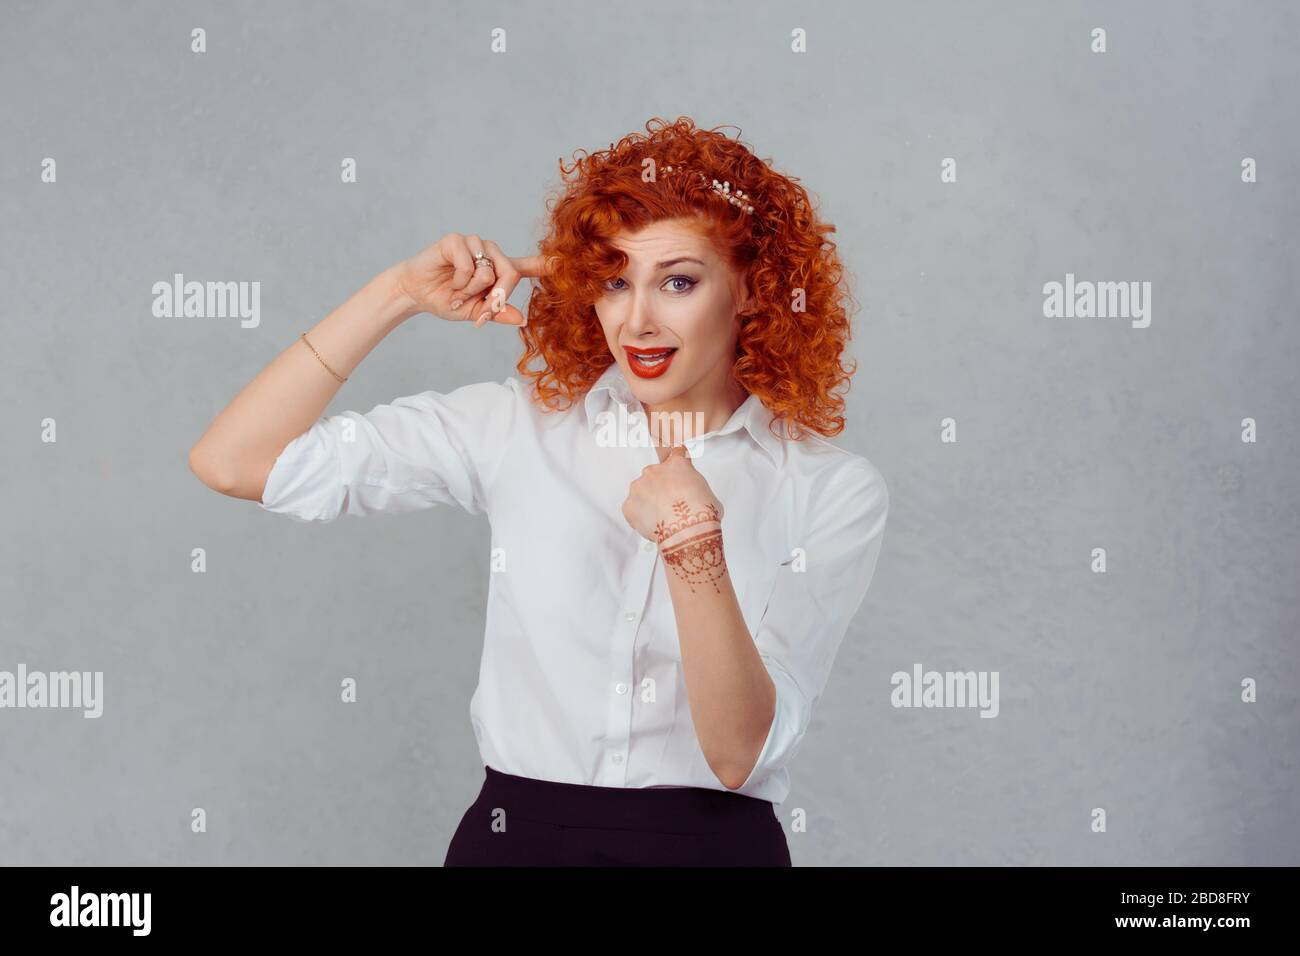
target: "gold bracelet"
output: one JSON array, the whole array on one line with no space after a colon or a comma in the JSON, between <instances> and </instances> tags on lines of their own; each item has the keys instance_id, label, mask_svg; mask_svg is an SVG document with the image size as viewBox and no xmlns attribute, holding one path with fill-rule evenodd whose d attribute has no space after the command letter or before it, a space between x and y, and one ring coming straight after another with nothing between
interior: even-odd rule
<instances>
[{"instance_id":1,"label":"gold bracelet","mask_svg":"<svg viewBox=\"0 0 1300 956\"><path fill-rule=\"evenodd\" d=\"M341 383L347 382L347 378L341 377L328 366L320 355L307 339L305 331L301 336L302 340L317 358L326 370Z\"/></svg>"}]
</instances>

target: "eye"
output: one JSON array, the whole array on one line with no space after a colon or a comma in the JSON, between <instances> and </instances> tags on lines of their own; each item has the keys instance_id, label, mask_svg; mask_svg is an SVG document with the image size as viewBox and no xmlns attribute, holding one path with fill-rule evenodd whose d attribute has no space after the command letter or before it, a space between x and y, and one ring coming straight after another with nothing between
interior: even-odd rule
<instances>
[{"instance_id":1,"label":"eye","mask_svg":"<svg viewBox=\"0 0 1300 956\"><path fill-rule=\"evenodd\" d=\"M684 275L671 276L664 284L667 291L679 294L683 294L690 291L699 281ZM619 291L627 285L622 276L605 281L604 290L611 292ZM616 284L622 282L622 286Z\"/></svg>"}]
</instances>

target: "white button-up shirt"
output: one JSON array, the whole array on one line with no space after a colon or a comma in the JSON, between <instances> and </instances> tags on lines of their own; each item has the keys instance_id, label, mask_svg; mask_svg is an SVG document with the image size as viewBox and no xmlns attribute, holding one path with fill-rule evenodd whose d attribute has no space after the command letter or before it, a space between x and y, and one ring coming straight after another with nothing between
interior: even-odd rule
<instances>
[{"instance_id":1,"label":"white button-up shirt","mask_svg":"<svg viewBox=\"0 0 1300 956\"><path fill-rule=\"evenodd\" d=\"M629 527L621 511L631 483L659 458L652 446L618 439L617 421L646 423L644 410L613 363L580 402L559 413L538 408L520 380L475 383L444 393L428 390L370 410L323 417L285 447L269 476L260 507L305 521L332 521L341 514L401 513L449 504L490 518L492 557L480 678L469 712L483 762L502 772L545 780L608 787L691 786L726 790L705 761L693 726L672 602L658 548ZM788 765L805 734L850 621L862 603L877 564L888 507L886 482L871 462L812 434L799 441L769 433L770 412L751 394L721 429L685 441L695 465L723 506L723 540L728 570L747 626L776 689L776 713L756 765L738 792L780 804L789 793Z\"/></svg>"}]
</instances>

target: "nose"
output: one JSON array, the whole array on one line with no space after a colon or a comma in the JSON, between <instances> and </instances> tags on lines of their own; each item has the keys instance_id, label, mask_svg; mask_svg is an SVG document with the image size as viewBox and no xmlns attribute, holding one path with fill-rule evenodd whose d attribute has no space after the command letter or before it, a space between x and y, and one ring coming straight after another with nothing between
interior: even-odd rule
<instances>
[{"instance_id":1,"label":"nose","mask_svg":"<svg viewBox=\"0 0 1300 956\"><path fill-rule=\"evenodd\" d=\"M625 320L625 327L628 333L636 338L656 329L653 307L650 296L639 290L633 290L629 298L628 310Z\"/></svg>"}]
</instances>

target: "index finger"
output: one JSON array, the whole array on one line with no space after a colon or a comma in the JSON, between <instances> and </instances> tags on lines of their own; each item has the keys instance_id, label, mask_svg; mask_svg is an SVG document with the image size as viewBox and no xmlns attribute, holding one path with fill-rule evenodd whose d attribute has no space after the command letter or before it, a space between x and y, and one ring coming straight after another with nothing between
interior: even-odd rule
<instances>
[{"instance_id":1,"label":"index finger","mask_svg":"<svg viewBox=\"0 0 1300 956\"><path fill-rule=\"evenodd\" d=\"M547 267L547 256L535 255L510 260L522 277L538 278L543 277L550 271Z\"/></svg>"}]
</instances>

